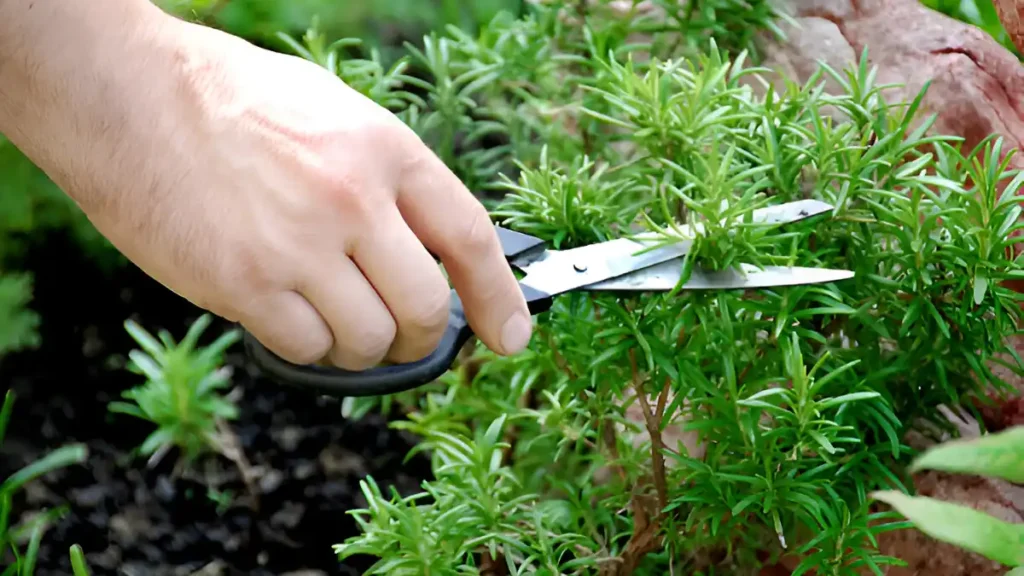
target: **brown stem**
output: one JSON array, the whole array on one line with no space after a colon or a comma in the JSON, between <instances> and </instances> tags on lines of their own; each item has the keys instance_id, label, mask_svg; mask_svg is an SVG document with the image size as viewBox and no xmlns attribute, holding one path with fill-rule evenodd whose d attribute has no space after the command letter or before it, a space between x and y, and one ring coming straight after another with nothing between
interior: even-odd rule
<instances>
[{"instance_id":1,"label":"brown stem","mask_svg":"<svg viewBox=\"0 0 1024 576\"><path fill-rule=\"evenodd\" d=\"M634 350L630 348L629 355L632 374L632 385L642 409L647 430L651 440L651 453L653 465L653 478L658 497L660 508L667 506L667 484L663 451L664 443L660 428L660 416L663 412L667 394L668 380L659 395L658 402L658 416L652 411L637 368Z\"/></svg>"},{"instance_id":2,"label":"brown stem","mask_svg":"<svg viewBox=\"0 0 1024 576\"><path fill-rule=\"evenodd\" d=\"M481 576L509 576L508 567L503 553L499 548L493 559L486 547L481 553L480 572Z\"/></svg>"},{"instance_id":3,"label":"brown stem","mask_svg":"<svg viewBox=\"0 0 1024 576\"><path fill-rule=\"evenodd\" d=\"M606 418L602 420L602 427L601 432L602 436L602 440L611 457L612 461L610 465L613 470L619 477L621 481L626 482L627 478L625 470L618 462L621 457L617 447L617 438L615 432L613 420Z\"/></svg>"},{"instance_id":4,"label":"brown stem","mask_svg":"<svg viewBox=\"0 0 1024 576\"><path fill-rule=\"evenodd\" d=\"M664 385L658 397L657 412L656 416L659 422L661 421L664 416L666 407L668 394L670 389L671 381L670 377L666 376Z\"/></svg>"},{"instance_id":5,"label":"brown stem","mask_svg":"<svg viewBox=\"0 0 1024 576\"><path fill-rule=\"evenodd\" d=\"M547 338L548 344L552 351L556 365L572 380L576 380L576 376L566 360L561 354L557 346L552 341L550 333Z\"/></svg>"},{"instance_id":6,"label":"brown stem","mask_svg":"<svg viewBox=\"0 0 1024 576\"><path fill-rule=\"evenodd\" d=\"M587 8L588 0L577 0L576 5L576 11L577 15L581 20L584 25L587 14Z\"/></svg>"},{"instance_id":7,"label":"brown stem","mask_svg":"<svg viewBox=\"0 0 1024 576\"><path fill-rule=\"evenodd\" d=\"M507 429L504 438L504 442L508 445L503 450L503 462L512 462L514 451L519 438L520 428L514 424L510 424ZM531 388L526 394L521 397L518 403L519 408L536 408L536 400L534 390Z\"/></svg>"},{"instance_id":8,"label":"brown stem","mask_svg":"<svg viewBox=\"0 0 1024 576\"><path fill-rule=\"evenodd\" d=\"M659 508L657 513L652 514L651 509L655 507L649 496L640 490L634 490L630 500L633 523L633 532L623 551L615 558L601 564L598 576L630 576L646 555L658 549L664 542L660 534L662 511L667 501L667 489L664 470L664 461L660 448L663 444L660 432L660 428L642 387L643 382L637 370L634 351L630 350L629 354L633 376L632 383L643 408L648 431L652 438L652 456L654 463L654 481L658 495ZM606 419L602 430L603 440L616 460L619 456L616 444L616 438L611 421ZM663 388L658 400L658 413L663 415L669 383L666 379L666 384ZM625 482L626 475L621 466L613 465L614 469Z\"/></svg>"},{"instance_id":9,"label":"brown stem","mask_svg":"<svg viewBox=\"0 0 1024 576\"><path fill-rule=\"evenodd\" d=\"M649 522L649 516L642 502L642 494L634 492L630 501L630 507L633 515L634 531L624 550L619 556L602 563L599 569L599 576L628 576L635 570L640 558L657 547L651 545L651 536L657 533L658 526ZM604 419L602 425L602 434L603 442L614 460L617 462L620 456L617 446L617 439L614 429L614 423L609 419ZM617 463L612 463L611 467L624 483L627 479L626 473L622 466Z\"/></svg>"},{"instance_id":10,"label":"brown stem","mask_svg":"<svg viewBox=\"0 0 1024 576\"><path fill-rule=\"evenodd\" d=\"M220 453L234 463L237 467L252 499L254 512L258 512L260 508L260 492L255 483L253 469L246 458L240 442L237 436L224 420L217 419L216 423L217 433L217 443Z\"/></svg>"},{"instance_id":11,"label":"brown stem","mask_svg":"<svg viewBox=\"0 0 1024 576\"><path fill-rule=\"evenodd\" d=\"M468 387L471 386L477 375L487 361L483 356L476 355L476 347L472 339L460 349L456 359L456 363L462 370L462 380L464 385Z\"/></svg>"},{"instance_id":12,"label":"brown stem","mask_svg":"<svg viewBox=\"0 0 1024 576\"><path fill-rule=\"evenodd\" d=\"M635 493L631 501L634 524L633 534L620 555L612 561L601 565L598 576L629 576L634 572L641 561L647 554L656 550L662 545L662 538L659 533L660 525L657 518L652 522L645 508L643 495Z\"/></svg>"}]
</instances>

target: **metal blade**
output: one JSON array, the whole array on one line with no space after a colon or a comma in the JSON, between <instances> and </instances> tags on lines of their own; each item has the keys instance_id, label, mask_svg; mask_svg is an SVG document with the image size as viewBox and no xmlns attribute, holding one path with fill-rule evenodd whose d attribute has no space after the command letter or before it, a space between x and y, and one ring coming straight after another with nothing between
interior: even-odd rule
<instances>
[{"instance_id":1,"label":"metal blade","mask_svg":"<svg viewBox=\"0 0 1024 576\"><path fill-rule=\"evenodd\" d=\"M833 210L833 206L824 202L816 200L800 200L753 210L751 217L752 223L765 224L787 224L807 219ZM694 237L704 232L704 225L700 222L677 225L677 229L686 237ZM655 232L635 235L635 239L654 239L659 237Z\"/></svg>"},{"instance_id":2,"label":"metal blade","mask_svg":"<svg viewBox=\"0 0 1024 576\"><path fill-rule=\"evenodd\" d=\"M845 270L801 267L767 266L763 269L744 264L740 267L742 271L731 269L720 271L713 271L695 268L689 279L683 286L682 290L726 290L792 286L836 282L854 277L854 272ZM675 288L682 274L683 268L682 258L665 262L619 277L586 286L582 288L589 291L669 291Z\"/></svg>"},{"instance_id":3,"label":"metal blade","mask_svg":"<svg viewBox=\"0 0 1024 576\"><path fill-rule=\"evenodd\" d=\"M651 249L654 235L642 235L635 240L624 238L562 251L550 250L527 254L511 263L527 274L520 282L544 293L554 296L590 285L594 285L635 271L654 266L685 256L692 248L692 241L688 239ZM754 210L753 221L769 223L786 223L798 221L830 211L834 208L826 203L814 200L802 200ZM688 226L691 233L699 232L702 226Z\"/></svg>"},{"instance_id":4,"label":"metal blade","mask_svg":"<svg viewBox=\"0 0 1024 576\"><path fill-rule=\"evenodd\" d=\"M692 241L685 240L637 254L642 250L649 249L649 245L624 238L620 238L605 243L590 245L566 251L549 251L544 258L521 267L528 274L519 282L549 295L554 296L636 271L685 256L692 246Z\"/></svg>"},{"instance_id":5,"label":"metal blade","mask_svg":"<svg viewBox=\"0 0 1024 576\"><path fill-rule=\"evenodd\" d=\"M831 205L818 200L808 199L771 206L754 211L752 219L756 222L771 223L791 223L829 212L835 208Z\"/></svg>"}]
</instances>

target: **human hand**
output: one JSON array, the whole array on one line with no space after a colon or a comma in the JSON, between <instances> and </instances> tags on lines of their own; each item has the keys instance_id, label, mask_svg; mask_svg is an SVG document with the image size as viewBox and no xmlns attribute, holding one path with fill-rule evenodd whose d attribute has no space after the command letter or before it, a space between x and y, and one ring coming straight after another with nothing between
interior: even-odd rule
<instances>
[{"instance_id":1,"label":"human hand","mask_svg":"<svg viewBox=\"0 0 1024 576\"><path fill-rule=\"evenodd\" d=\"M447 322L450 286L426 248L439 256L460 296L473 330L487 346L500 353L516 353L528 343L531 326L528 310L484 208L406 125L314 63L260 49L236 37L139 8L141 15L125 33L132 45L118 50L130 63L115 72L73 75L65 110L20 100L6 103L19 111L0 128L78 202L100 232L149 275L197 305L243 325L271 350L291 362L309 363L326 358L346 370L366 369L384 360L406 362L424 357L436 347ZM50 64L42 70L68 74L72 68ZM40 2L59 21L57 3Z\"/></svg>"}]
</instances>

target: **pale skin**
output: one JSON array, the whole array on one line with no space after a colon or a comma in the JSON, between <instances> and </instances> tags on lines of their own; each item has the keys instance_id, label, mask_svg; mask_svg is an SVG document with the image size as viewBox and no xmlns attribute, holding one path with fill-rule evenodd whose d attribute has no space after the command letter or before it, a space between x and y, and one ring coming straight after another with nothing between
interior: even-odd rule
<instances>
[{"instance_id":1,"label":"pale skin","mask_svg":"<svg viewBox=\"0 0 1024 576\"><path fill-rule=\"evenodd\" d=\"M147 274L196 305L242 325L271 350L294 363L328 362L349 370L364 370L385 361L406 362L423 358L437 346L447 321L450 287L428 249L439 257L466 309L467 318L481 342L500 354L513 354L526 347L532 330L527 307L484 208L415 134L391 114L312 62L264 50L225 33L173 18L147 0L0 0L0 132L39 166L80 206L98 230Z\"/></svg>"}]
</instances>

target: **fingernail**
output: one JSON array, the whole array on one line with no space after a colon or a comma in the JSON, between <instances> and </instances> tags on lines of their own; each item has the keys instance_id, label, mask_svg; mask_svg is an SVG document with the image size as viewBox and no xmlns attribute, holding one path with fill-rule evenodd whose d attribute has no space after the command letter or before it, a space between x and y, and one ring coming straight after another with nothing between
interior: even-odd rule
<instances>
[{"instance_id":1,"label":"fingernail","mask_svg":"<svg viewBox=\"0 0 1024 576\"><path fill-rule=\"evenodd\" d=\"M526 348L530 340L532 329L532 323L529 317L525 316L521 313L516 313L506 321L502 329L501 336L501 345L507 354L515 354Z\"/></svg>"}]
</instances>

